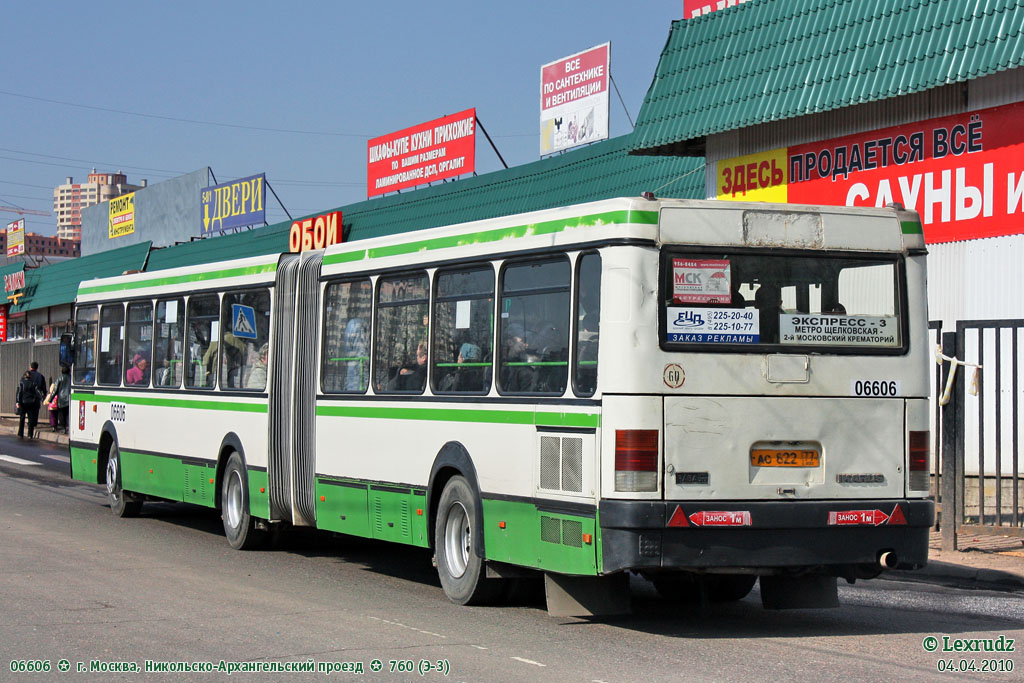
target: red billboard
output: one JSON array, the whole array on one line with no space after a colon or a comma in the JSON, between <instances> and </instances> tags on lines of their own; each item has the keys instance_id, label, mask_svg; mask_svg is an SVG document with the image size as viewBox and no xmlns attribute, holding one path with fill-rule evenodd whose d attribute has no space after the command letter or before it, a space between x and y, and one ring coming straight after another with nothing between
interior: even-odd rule
<instances>
[{"instance_id":1,"label":"red billboard","mask_svg":"<svg viewBox=\"0 0 1024 683\"><path fill-rule=\"evenodd\" d=\"M7 318L8 306L5 304L0 305L0 342L7 342Z\"/></svg>"},{"instance_id":2,"label":"red billboard","mask_svg":"<svg viewBox=\"0 0 1024 683\"><path fill-rule=\"evenodd\" d=\"M826 141L790 147L788 151L788 202L879 207L896 202L921 214L926 242L937 243L1024 233L1024 141L1019 124L1024 118L1024 102L966 113Z\"/></svg>"},{"instance_id":3,"label":"red billboard","mask_svg":"<svg viewBox=\"0 0 1024 683\"><path fill-rule=\"evenodd\" d=\"M746 0L683 0L684 12L684 19L695 18L714 11L731 7L748 1Z\"/></svg>"},{"instance_id":4,"label":"red billboard","mask_svg":"<svg viewBox=\"0 0 1024 683\"><path fill-rule=\"evenodd\" d=\"M544 65L541 69L541 155L563 150L609 137L609 76L610 42Z\"/></svg>"},{"instance_id":5,"label":"red billboard","mask_svg":"<svg viewBox=\"0 0 1024 683\"><path fill-rule=\"evenodd\" d=\"M939 243L1024 233L1024 138L1019 125L1024 118L1024 102L965 113L828 140L770 150L717 162L716 195L719 199L878 207L898 203L921 214L926 242Z\"/></svg>"},{"instance_id":6,"label":"red billboard","mask_svg":"<svg viewBox=\"0 0 1024 683\"><path fill-rule=\"evenodd\" d=\"M475 171L475 142L476 122L475 107L464 111L369 140L368 145L367 196L371 197Z\"/></svg>"}]
</instances>

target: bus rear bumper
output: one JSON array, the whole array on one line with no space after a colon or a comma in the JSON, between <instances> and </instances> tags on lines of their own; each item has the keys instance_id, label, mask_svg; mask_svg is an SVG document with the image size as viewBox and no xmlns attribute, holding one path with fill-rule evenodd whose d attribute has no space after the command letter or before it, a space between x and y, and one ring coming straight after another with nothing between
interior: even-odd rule
<instances>
[{"instance_id":1,"label":"bus rear bumper","mask_svg":"<svg viewBox=\"0 0 1024 683\"><path fill-rule=\"evenodd\" d=\"M935 518L934 502L926 499L872 500L707 503L697 502L605 500L600 501L599 515L604 574L627 569L715 571L758 570L762 573L805 569L843 574L854 568L878 567L883 553L893 553L898 568L919 568L927 563L929 534Z\"/></svg>"}]
</instances>

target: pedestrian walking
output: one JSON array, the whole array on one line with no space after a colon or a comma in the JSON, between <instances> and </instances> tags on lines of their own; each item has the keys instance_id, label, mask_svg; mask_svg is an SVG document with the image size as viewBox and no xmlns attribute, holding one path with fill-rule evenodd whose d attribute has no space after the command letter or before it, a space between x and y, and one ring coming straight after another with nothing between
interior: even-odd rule
<instances>
[{"instance_id":1,"label":"pedestrian walking","mask_svg":"<svg viewBox=\"0 0 1024 683\"><path fill-rule=\"evenodd\" d=\"M36 381L32 376L31 371L25 371L16 390L16 408L19 415L19 425L18 438L23 440L26 420L28 423L28 438L33 440L38 419L38 415L43 396Z\"/></svg>"},{"instance_id":2,"label":"pedestrian walking","mask_svg":"<svg viewBox=\"0 0 1024 683\"><path fill-rule=\"evenodd\" d=\"M66 365L61 365L61 375L57 383L58 426L58 430L66 434L69 432L69 411L71 388L70 368Z\"/></svg>"},{"instance_id":3,"label":"pedestrian walking","mask_svg":"<svg viewBox=\"0 0 1024 683\"><path fill-rule=\"evenodd\" d=\"M47 393L47 384L44 375L38 371L39 364L35 361L31 361L29 371L32 378L35 383L41 398Z\"/></svg>"}]
</instances>

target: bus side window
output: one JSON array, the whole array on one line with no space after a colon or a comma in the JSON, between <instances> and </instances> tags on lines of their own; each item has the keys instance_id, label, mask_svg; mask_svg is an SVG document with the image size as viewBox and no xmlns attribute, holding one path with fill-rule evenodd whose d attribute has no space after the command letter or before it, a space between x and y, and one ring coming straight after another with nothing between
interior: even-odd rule
<instances>
[{"instance_id":1,"label":"bus side window","mask_svg":"<svg viewBox=\"0 0 1024 683\"><path fill-rule=\"evenodd\" d=\"M564 394L568 381L568 360L571 268L566 257L552 260L524 263L514 263L506 266L502 274L499 373L499 388L504 393L548 394L559 395Z\"/></svg>"},{"instance_id":2,"label":"bus side window","mask_svg":"<svg viewBox=\"0 0 1024 683\"><path fill-rule=\"evenodd\" d=\"M124 304L105 304L101 310L100 331L100 342L98 372L98 379L100 385L121 385L121 375L123 346Z\"/></svg>"},{"instance_id":3,"label":"bus side window","mask_svg":"<svg viewBox=\"0 0 1024 683\"><path fill-rule=\"evenodd\" d=\"M322 386L324 391L330 393L364 393L369 385L370 349L370 326L372 307L372 286L368 278L352 282L336 282L328 285L324 298L324 346L322 356Z\"/></svg>"},{"instance_id":4,"label":"bus side window","mask_svg":"<svg viewBox=\"0 0 1024 683\"><path fill-rule=\"evenodd\" d=\"M154 366L154 387L180 387L183 373L183 354L184 300L178 299L158 301L156 307L153 362Z\"/></svg>"},{"instance_id":5,"label":"bus side window","mask_svg":"<svg viewBox=\"0 0 1024 683\"><path fill-rule=\"evenodd\" d=\"M268 289L224 293L221 309L221 335L220 388L233 390L244 389L262 391L266 388L267 371L263 353L269 353L269 334L270 298Z\"/></svg>"},{"instance_id":6,"label":"bus side window","mask_svg":"<svg viewBox=\"0 0 1024 683\"><path fill-rule=\"evenodd\" d=\"M597 383L601 293L601 256L595 253L581 255L577 263L576 298L576 308L574 317L576 324L574 383L576 394L582 396L591 396L595 392Z\"/></svg>"},{"instance_id":7,"label":"bus side window","mask_svg":"<svg viewBox=\"0 0 1024 683\"><path fill-rule=\"evenodd\" d=\"M125 386L150 386L153 332L153 307L151 301L128 303L128 309L126 331L126 339Z\"/></svg>"},{"instance_id":8,"label":"bus side window","mask_svg":"<svg viewBox=\"0 0 1024 683\"><path fill-rule=\"evenodd\" d=\"M75 326L74 371L73 379L75 384L92 385L95 380L96 369L95 360L95 352L98 318L98 310L96 306L80 307L76 310Z\"/></svg>"},{"instance_id":9,"label":"bus side window","mask_svg":"<svg viewBox=\"0 0 1024 683\"><path fill-rule=\"evenodd\" d=\"M440 393L486 393L490 390L492 357L494 277L493 267L487 266L479 269L441 272L435 275L434 324L434 337L431 361L432 389Z\"/></svg>"},{"instance_id":10,"label":"bus side window","mask_svg":"<svg viewBox=\"0 0 1024 683\"><path fill-rule=\"evenodd\" d=\"M426 385L428 348L429 279L424 273L380 279L378 284L374 346L374 391L381 393L422 393Z\"/></svg>"},{"instance_id":11,"label":"bus side window","mask_svg":"<svg viewBox=\"0 0 1024 683\"><path fill-rule=\"evenodd\" d=\"M220 323L219 318L220 304L218 294L205 294L190 297L187 306L187 339L186 372L185 379L187 388L213 388L217 378L217 353L220 335Z\"/></svg>"}]
</instances>

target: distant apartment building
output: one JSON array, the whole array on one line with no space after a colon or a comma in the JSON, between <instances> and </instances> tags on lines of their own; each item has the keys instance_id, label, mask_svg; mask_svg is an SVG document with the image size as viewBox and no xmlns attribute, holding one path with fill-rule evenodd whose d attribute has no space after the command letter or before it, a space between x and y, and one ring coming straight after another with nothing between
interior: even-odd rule
<instances>
[{"instance_id":1,"label":"distant apartment building","mask_svg":"<svg viewBox=\"0 0 1024 683\"><path fill-rule=\"evenodd\" d=\"M80 244L78 240L65 239L28 232L25 236L25 255L37 260L41 257L76 258L80 256ZM3 228L0 232L0 257L6 254L7 240L7 230ZM0 258L0 263L4 259Z\"/></svg>"},{"instance_id":2,"label":"distant apartment building","mask_svg":"<svg viewBox=\"0 0 1024 683\"><path fill-rule=\"evenodd\" d=\"M115 173L97 172L95 167L89 175L86 183L74 183L72 177L67 177L67 182L53 189L54 211L57 217L57 237L63 240L73 240L80 241L82 224L81 209L139 189L148 185L144 178L139 185L129 185L125 174L119 172Z\"/></svg>"}]
</instances>

